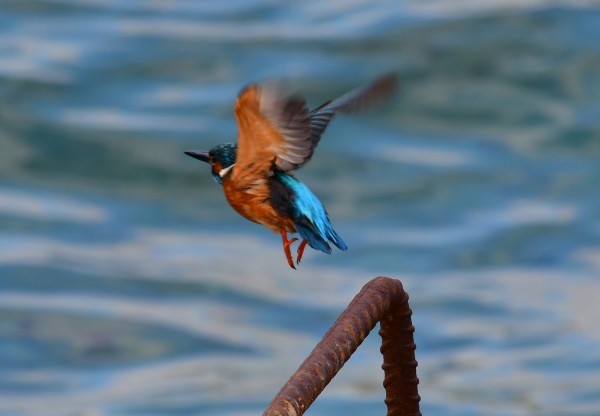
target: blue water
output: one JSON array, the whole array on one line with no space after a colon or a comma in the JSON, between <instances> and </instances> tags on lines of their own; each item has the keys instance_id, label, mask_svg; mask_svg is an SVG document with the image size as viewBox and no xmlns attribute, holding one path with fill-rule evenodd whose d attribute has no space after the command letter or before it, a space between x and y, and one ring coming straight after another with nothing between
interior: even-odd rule
<instances>
[{"instance_id":1,"label":"blue water","mask_svg":"<svg viewBox=\"0 0 600 416\"><path fill-rule=\"evenodd\" d=\"M600 9L590 1L490 1L310 1L290 5L269 1L4 0L0 8L0 416L259 415L363 284L379 274L400 278L412 296L423 413L429 415L600 415ZM250 81L285 76L316 105L393 68L401 75L400 94L385 106L362 116L335 118L311 162L296 175L320 197L349 250L328 255L308 249L298 270L291 270L284 259L279 236L240 217L230 209L207 167L181 153L235 140L236 128L232 108L238 90ZM385 414L379 338L373 333L316 402L308 414Z\"/></svg>"}]
</instances>

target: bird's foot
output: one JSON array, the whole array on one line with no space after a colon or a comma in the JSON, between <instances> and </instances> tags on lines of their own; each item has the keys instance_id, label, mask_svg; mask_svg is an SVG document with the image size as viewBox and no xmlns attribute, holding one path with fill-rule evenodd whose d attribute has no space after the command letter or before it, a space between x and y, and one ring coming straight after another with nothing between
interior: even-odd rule
<instances>
[{"instance_id":1,"label":"bird's foot","mask_svg":"<svg viewBox=\"0 0 600 416\"><path fill-rule=\"evenodd\" d=\"M307 240L303 240L298 247L297 252L297 257L296 264L300 264L300 262L304 252L304 250L307 244Z\"/></svg>"},{"instance_id":2,"label":"bird's foot","mask_svg":"<svg viewBox=\"0 0 600 416\"><path fill-rule=\"evenodd\" d=\"M291 244L298 240L297 238L293 238L290 240L287 239L287 234L285 230L281 230L281 233L283 241L283 247L286 258L290 267L294 269L296 269L294 265L294 262L292 257L290 248Z\"/></svg>"}]
</instances>

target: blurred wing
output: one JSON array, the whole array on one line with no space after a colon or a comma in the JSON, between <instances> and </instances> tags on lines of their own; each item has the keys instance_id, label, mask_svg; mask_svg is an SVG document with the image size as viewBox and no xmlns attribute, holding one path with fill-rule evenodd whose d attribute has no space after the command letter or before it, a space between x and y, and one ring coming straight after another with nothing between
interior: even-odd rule
<instances>
[{"instance_id":1,"label":"blurred wing","mask_svg":"<svg viewBox=\"0 0 600 416\"><path fill-rule=\"evenodd\" d=\"M236 158L236 162L232 171L231 178L241 189L248 189L260 186L260 182L254 185L252 181L263 177L271 168L275 152L271 149L278 146L278 134L266 119L259 113L257 85L250 85L240 92L234 108L238 126L238 136Z\"/></svg>"},{"instance_id":2,"label":"blurred wing","mask_svg":"<svg viewBox=\"0 0 600 416\"><path fill-rule=\"evenodd\" d=\"M312 152L310 142L311 132L310 115L303 96L286 94L278 83L271 82L259 85L253 84L242 91L235 106L235 111L238 124L238 147L235 171L241 172L244 166L265 171L271 170L274 162L279 169L286 171L303 162Z\"/></svg>"},{"instance_id":3,"label":"blurred wing","mask_svg":"<svg viewBox=\"0 0 600 416\"><path fill-rule=\"evenodd\" d=\"M254 173L259 171L266 172L273 168L273 162L282 172L297 169L309 161L322 135L335 113L354 113L373 105L392 94L398 82L396 74L388 74L367 85L354 89L338 98L327 102L311 112L308 110L304 97L296 94L292 95L285 92L277 82L250 85L240 93L235 109L239 132L238 136L236 167L233 175L238 177L248 174L251 167Z\"/></svg>"},{"instance_id":4,"label":"blurred wing","mask_svg":"<svg viewBox=\"0 0 600 416\"><path fill-rule=\"evenodd\" d=\"M397 88L398 84L398 76L394 73L390 73L382 76L370 83L352 90L336 99L328 101L317 108L311 111L311 137L310 139L312 146L311 156L326 128L336 113L347 114L351 114L359 112L376 105L393 94Z\"/></svg>"},{"instance_id":5,"label":"blurred wing","mask_svg":"<svg viewBox=\"0 0 600 416\"><path fill-rule=\"evenodd\" d=\"M283 139L276 151L275 165L283 171L287 171L302 163L312 155L311 132L311 121L309 111L303 96L296 94L291 95L285 92L281 85L276 83L267 83L260 86L260 112L268 119L281 135Z\"/></svg>"}]
</instances>

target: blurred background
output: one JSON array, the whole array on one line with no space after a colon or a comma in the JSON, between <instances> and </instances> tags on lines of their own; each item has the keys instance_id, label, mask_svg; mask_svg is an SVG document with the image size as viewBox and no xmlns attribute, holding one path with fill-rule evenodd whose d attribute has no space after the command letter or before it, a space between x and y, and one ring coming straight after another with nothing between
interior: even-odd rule
<instances>
[{"instance_id":1,"label":"blurred background","mask_svg":"<svg viewBox=\"0 0 600 416\"><path fill-rule=\"evenodd\" d=\"M381 274L402 279L414 310L422 412L428 415L598 415L600 411L600 131L600 8L591 1L364 1L318 0L292 4L276 1L3 0L0 9L0 414L13 416L255 415L260 413L366 281ZM391 69L402 77L398 96L365 116L335 118L310 164L296 174L324 201L336 229L351 248L328 255L308 249L297 272L286 266L279 236L240 217L229 207L206 165L185 156L182 152L237 140L233 106L238 91L248 82L275 77L287 77L314 107ZM374 332L308 412L313 415L385 414L379 336Z\"/></svg>"}]
</instances>

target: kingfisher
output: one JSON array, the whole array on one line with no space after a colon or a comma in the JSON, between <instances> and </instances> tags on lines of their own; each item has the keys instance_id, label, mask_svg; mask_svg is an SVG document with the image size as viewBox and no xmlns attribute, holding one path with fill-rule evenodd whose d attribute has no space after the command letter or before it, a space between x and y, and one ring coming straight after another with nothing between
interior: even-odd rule
<instances>
[{"instance_id":1,"label":"kingfisher","mask_svg":"<svg viewBox=\"0 0 600 416\"><path fill-rule=\"evenodd\" d=\"M199 150L184 151L185 154L209 164L213 178L221 185L228 202L240 215L253 222L263 225L275 233L281 234L285 256L290 267L296 269L290 247L298 238L288 239L288 233L298 233L302 240L297 247L296 265L300 263L307 243L311 248L328 254L332 251L330 243L342 250L347 250L347 245L333 228L323 205L308 187L293 176L291 172L304 166L311 158L326 128L336 113L345 114L355 113L388 97L397 88L397 74L391 73L382 76L367 84L354 89L312 110L308 109L305 98L299 94L286 92L278 82L253 83L247 86L239 93L234 109L238 127L238 144L219 144L207 151Z\"/></svg>"}]
</instances>

